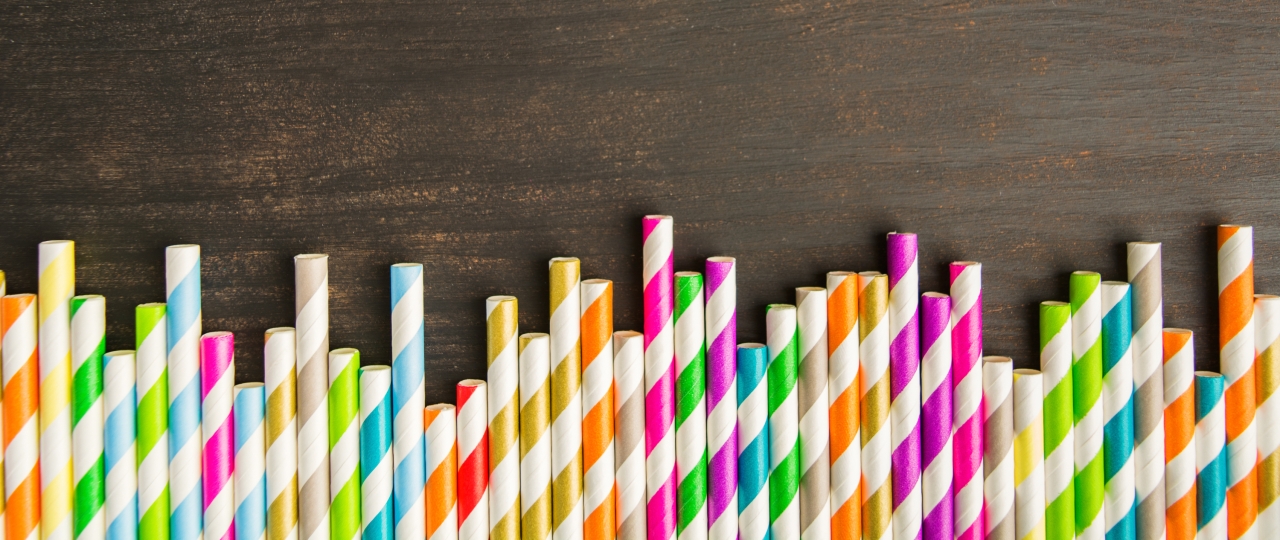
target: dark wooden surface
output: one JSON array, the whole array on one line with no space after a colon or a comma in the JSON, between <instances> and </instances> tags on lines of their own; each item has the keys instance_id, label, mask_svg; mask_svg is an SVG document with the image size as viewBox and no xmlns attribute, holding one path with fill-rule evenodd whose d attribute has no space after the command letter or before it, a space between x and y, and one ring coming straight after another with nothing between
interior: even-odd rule
<instances>
[{"instance_id":1,"label":"dark wooden surface","mask_svg":"<svg viewBox=\"0 0 1280 540\"><path fill-rule=\"evenodd\" d=\"M886 231L920 232L922 290L945 289L945 262L967 258L985 263L986 351L1034 363L1037 302L1065 298L1068 272L1090 268L1123 280L1125 240L1164 241L1166 324L1195 329L1200 366L1216 367L1214 224L1227 221L1255 224L1258 291L1280 292L1280 225L1277 221L1280 106L1280 4L1264 1L1040 2L482 1L465 0L72 2L3 0L0 9L0 258L11 292L35 291L36 242L60 237L78 240L77 292L108 295L110 348L132 348L132 306L163 299L163 246L190 241L204 246L204 329L236 332L238 380L259 379L263 329L293 323L292 254L331 253L332 345L359 347L368 363L386 363L389 355L389 263L418 260L426 265L428 398L451 401L454 380L483 375L483 298L500 292L519 296L522 332L547 329L546 259L564 254L582 257L584 276L615 279L618 329L639 328L640 215L665 212L676 216L676 269L698 269L706 255L733 255L739 259L741 340L763 340L763 305L793 300L794 286L821 284L824 271L882 269Z\"/></svg>"}]
</instances>

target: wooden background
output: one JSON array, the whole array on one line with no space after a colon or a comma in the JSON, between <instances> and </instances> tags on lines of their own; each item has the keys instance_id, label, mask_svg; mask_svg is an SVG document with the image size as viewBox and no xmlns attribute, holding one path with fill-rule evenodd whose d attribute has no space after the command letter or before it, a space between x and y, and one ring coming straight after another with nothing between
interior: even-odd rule
<instances>
[{"instance_id":1,"label":"wooden background","mask_svg":"<svg viewBox=\"0 0 1280 540\"><path fill-rule=\"evenodd\" d=\"M292 254L330 253L332 346L357 346L368 363L386 363L389 355L389 264L407 260L426 264L428 399L452 401L455 380L484 375L483 299L500 292L519 296L521 331L545 331L548 318L547 259L564 254L582 257L584 276L615 279L618 329L640 328L640 217L649 212L674 214L677 270L698 269L706 255L737 256L741 340L763 340L763 305L794 300L792 287L821 284L825 271L883 269L885 232L902 229L921 233L921 290L944 290L946 262L966 258L984 262L986 351L1035 364L1037 302L1066 298L1069 271L1093 268L1109 279L1124 279L1124 241L1164 241L1165 321L1196 330L1199 366L1216 368L1214 224L1230 221L1256 225L1257 289L1280 293L1280 223L1276 223L1280 162L1280 5L1272 1L1012 2L612 0L124 1L0 1L0 257L12 292L36 291L36 242L61 238L77 239L77 292L108 296L110 349L133 347L133 305L163 299L163 247L171 243L198 242L204 249L204 329L236 332L238 380L259 380L263 329L293 323Z\"/></svg>"}]
</instances>

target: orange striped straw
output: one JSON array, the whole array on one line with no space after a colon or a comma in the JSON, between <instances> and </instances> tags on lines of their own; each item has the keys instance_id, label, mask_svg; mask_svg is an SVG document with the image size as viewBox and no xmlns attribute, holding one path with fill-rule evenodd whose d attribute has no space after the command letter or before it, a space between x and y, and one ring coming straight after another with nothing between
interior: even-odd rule
<instances>
[{"instance_id":1,"label":"orange striped straw","mask_svg":"<svg viewBox=\"0 0 1280 540\"><path fill-rule=\"evenodd\" d=\"M457 480L456 422L455 406L448 404L437 404L426 407L424 416L428 461L426 489L426 540L456 540L458 536L457 511L456 504Z\"/></svg>"},{"instance_id":2,"label":"orange striped straw","mask_svg":"<svg viewBox=\"0 0 1280 540\"><path fill-rule=\"evenodd\" d=\"M6 512L4 526L6 539L30 540L39 537L41 510L39 463L39 444L37 436L37 413L39 402L39 383L37 343L36 296L31 294L6 295L0 301L0 326L5 404L3 412L3 432Z\"/></svg>"},{"instance_id":3,"label":"orange striped straw","mask_svg":"<svg viewBox=\"0 0 1280 540\"><path fill-rule=\"evenodd\" d=\"M1166 540L1194 540L1197 532L1196 492L1196 478L1197 470L1194 440L1195 426L1193 333L1187 329L1165 328L1162 334L1163 343L1165 452L1166 466L1165 486L1166 504Z\"/></svg>"},{"instance_id":4,"label":"orange striped straw","mask_svg":"<svg viewBox=\"0 0 1280 540\"><path fill-rule=\"evenodd\" d=\"M612 306L613 288L612 281L597 279L583 281L581 287L581 324L582 386L584 405L584 416L582 424L583 438L585 519L583 540L613 540L615 536L613 389L613 311Z\"/></svg>"},{"instance_id":5,"label":"orange striped straw","mask_svg":"<svg viewBox=\"0 0 1280 540\"><path fill-rule=\"evenodd\" d=\"M830 407L829 412L830 476L831 540L858 540L861 530L861 470L859 420L858 287L856 274L851 272L832 272L827 275L828 344L829 364L828 370Z\"/></svg>"},{"instance_id":6,"label":"orange striped straw","mask_svg":"<svg viewBox=\"0 0 1280 540\"><path fill-rule=\"evenodd\" d=\"M1254 420L1256 412L1255 362L1256 354L1254 343L1253 311L1254 291L1252 226L1220 225L1218 229L1218 265L1220 370L1225 379L1226 388L1224 394L1227 443L1227 514L1228 538L1232 540L1254 538L1256 534L1253 528L1257 516L1258 498L1256 468L1258 458Z\"/></svg>"}]
</instances>

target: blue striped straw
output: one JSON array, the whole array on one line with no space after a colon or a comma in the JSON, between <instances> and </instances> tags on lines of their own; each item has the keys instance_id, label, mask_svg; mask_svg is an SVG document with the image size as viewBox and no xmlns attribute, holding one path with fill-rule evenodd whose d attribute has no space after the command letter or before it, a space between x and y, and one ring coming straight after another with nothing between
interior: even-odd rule
<instances>
[{"instance_id":1,"label":"blue striped straw","mask_svg":"<svg viewBox=\"0 0 1280 540\"><path fill-rule=\"evenodd\" d=\"M1226 431L1225 411L1223 399L1224 379L1220 374L1202 371L1195 371L1195 402L1196 418L1195 437L1197 508L1197 538L1208 540L1226 539L1227 535L1227 521L1225 504L1227 481Z\"/></svg>"},{"instance_id":2,"label":"blue striped straw","mask_svg":"<svg viewBox=\"0 0 1280 540\"><path fill-rule=\"evenodd\" d=\"M768 490L769 456L769 422L767 372L768 352L764 345L756 343L738 345L737 362L738 437L739 511L739 540L770 540L770 515Z\"/></svg>"},{"instance_id":3,"label":"blue striped straw","mask_svg":"<svg viewBox=\"0 0 1280 540\"><path fill-rule=\"evenodd\" d=\"M235 523L236 540L265 540L267 508L266 504L265 441L265 396L263 383L244 383L234 387L234 423L235 447L234 495L236 500Z\"/></svg>"},{"instance_id":4,"label":"blue striped straw","mask_svg":"<svg viewBox=\"0 0 1280 540\"><path fill-rule=\"evenodd\" d=\"M425 444L424 421L425 398L424 375L423 265L414 263L401 263L391 266L392 344L392 399L394 407L393 434L395 536L397 540L422 540L425 536Z\"/></svg>"},{"instance_id":5,"label":"blue striped straw","mask_svg":"<svg viewBox=\"0 0 1280 540\"><path fill-rule=\"evenodd\" d=\"M359 374L360 394L360 463L362 495L363 540L393 540L391 485L393 481L391 454L392 434L392 413L390 368L384 366L368 366L360 368Z\"/></svg>"},{"instance_id":6,"label":"blue striped straw","mask_svg":"<svg viewBox=\"0 0 1280 540\"><path fill-rule=\"evenodd\" d=\"M104 357L104 401L106 417L104 436L104 456L107 473L106 506L107 540L138 540L137 492L135 354L133 350L108 352Z\"/></svg>"},{"instance_id":7,"label":"blue striped straw","mask_svg":"<svg viewBox=\"0 0 1280 540\"><path fill-rule=\"evenodd\" d=\"M1122 282L1107 281L1102 283L1101 295L1104 315L1102 320L1101 335L1103 366L1103 392L1102 397L1104 421L1103 439L1104 497L1105 540L1133 540L1136 536L1134 447L1133 362L1131 347L1132 329L1132 306L1130 284Z\"/></svg>"},{"instance_id":8,"label":"blue striped straw","mask_svg":"<svg viewBox=\"0 0 1280 540\"><path fill-rule=\"evenodd\" d=\"M166 248L166 285L169 418L170 486L170 540L199 540L203 532L203 502L201 476L192 472L200 471L203 440L201 425L200 348L199 339L202 333L200 262L200 247L196 245L174 245Z\"/></svg>"}]
</instances>

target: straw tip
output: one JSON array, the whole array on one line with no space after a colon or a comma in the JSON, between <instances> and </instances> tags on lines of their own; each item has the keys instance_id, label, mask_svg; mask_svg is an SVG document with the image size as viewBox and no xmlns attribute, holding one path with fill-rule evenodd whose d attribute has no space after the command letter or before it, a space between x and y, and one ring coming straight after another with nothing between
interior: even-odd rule
<instances>
[{"instance_id":1,"label":"straw tip","mask_svg":"<svg viewBox=\"0 0 1280 540\"><path fill-rule=\"evenodd\" d=\"M362 373L366 371L371 372L376 372L387 371L391 369L391 366L381 365L369 365L359 368Z\"/></svg>"},{"instance_id":2,"label":"straw tip","mask_svg":"<svg viewBox=\"0 0 1280 540\"><path fill-rule=\"evenodd\" d=\"M49 240L40 242L40 246L49 246L70 245L74 245L74 240Z\"/></svg>"},{"instance_id":3,"label":"straw tip","mask_svg":"<svg viewBox=\"0 0 1280 540\"><path fill-rule=\"evenodd\" d=\"M954 266L970 267L969 266L981 267L981 263L973 261L953 261L950 265Z\"/></svg>"},{"instance_id":4,"label":"straw tip","mask_svg":"<svg viewBox=\"0 0 1280 540\"><path fill-rule=\"evenodd\" d=\"M982 359L984 363L1012 363L1012 358L1005 356L996 356L984 356Z\"/></svg>"},{"instance_id":5,"label":"straw tip","mask_svg":"<svg viewBox=\"0 0 1280 540\"><path fill-rule=\"evenodd\" d=\"M119 357L135 356L136 350L116 350L114 351L105 352L104 356L112 358Z\"/></svg>"},{"instance_id":6,"label":"straw tip","mask_svg":"<svg viewBox=\"0 0 1280 540\"><path fill-rule=\"evenodd\" d=\"M456 386L463 387L475 387L486 386L486 381L477 379L465 379L458 382Z\"/></svg>"},{"instance_id":7,"label":"straw tip","mask_svg":"<svg viewBox=\"0 0 1280 540\"><path fill-rule=\"evenodd\" d=\"M559 263L576 263L580 262L580 259L576 257L566 256L560 257L554 257L550 259L550 263L554 264Z\"/></svg>"},{"instance_id":8,"label":"straw tip","mask_svg":"<svg viewBox=\"0 0 1280 540\"><path fill-rule=\"evenodd\" d=\"M264 383L260 382L247 382L234 385L234 389L240 390L249 389L260 388L264 387Z\"/></svg>"},{"instance_id":9,"label":"straw tip","mask_svg":"<svg viewBox=\"0 0 1280 540\"><path fill-rule=\"evenodd\" d=\"M621 330L619 331L615 331L613 335L615 339L623 340L641 338L644 336L641 332L630 330Z\"/></svg>"},{"instance_id":10,"label":"straw tip","mask_svg":"<svg viewBox=\"0 0 1280 540\"><path fill-rule=\"evenodd\" d=\"M265 331L265 336L272 336L278 334L291 334L295 333L295 329L292 327L273 327L275 328L270 328Z\"/></svg>"},{"instance_id":11,"label":"straw tip","mask_svg":"<svg viewBox=\"0 0 1280 540\"><path fill-rule=\"evenodd\" d=\"M648 220L669 220L673 219L671 215L653 214L645 215L643 219Z\"/></svg>"},{"instance_id":12,"label":"straw tip","mask_svg":"<svg viewBox=\"0 0 1280 540\"><path fill-rule=\"evenodd\" d=\"M212 332L208 332L202 335L202 339L216 339L229 337L233 336L233 333L228 331L214 331Z\"/></svg>"},{"instance_id":13,"label":"straw tip","mask_svg":"<svg viewBox=\"0 0 1280 540\"><path fill-rule=\"evenodd\" d=\"M746 349L751 350L758 349L762 349L766 348L766 344L751 342L747 342L745 343L741 343L738 345L738 349Z\"/></svg>"},{"instance_id":14,"label":"straw tip","mask_svg":"<svg viewBox=\"0 0 1280 540\"><path fill-rule=\"evenodd\" d=\"M436 411L453 410L456 408L455 405L446 403L439 403L426 406L426 410Z\"/></svg>"},{"instance_id":15,"label":"straw tip","mask_svg":"<svg viewBox=\"0 0 1280 540\"><path fill-rule=\"evenodd\" d=\"M405 262L397 263L392 265L391 264L392 268L420 268L423 266L421 263Z\"/></svg>"},{"instance_id":16,"label":"straw tip","mask_svg":"<svg viewBox=\"0 0 1280 540\"><path fill-rule=\"evenodd\" d=\"M945 298L949 298L950 295L945 293L929 291L930 292L921 293L923 297L940 299Z\"/></svg>"},{"instance_id":17,"label":"straw tip","mask_svg":"<svg viewBox=\"0 0 1280 540\"><path fill-rule=\"evenodd\" d=\"M595 278L591 279L583 280L582 283L584 285L605 285L612 284L612 280L606 279Z\"/></svg>"},{"instance_id":18,"label":"straw tip","mask_svg":"<svg viewBox=\"0 0 1280 540\"><path fill-rule=\"evenodd\" d=\"M1042 373L1040 370L1028 368L1019 368L1012 371L1017 375L1041 375Z\"/></svg>"},{"instance_id":19,"label":"straw tip","mask_svg":"<svg viewBox=\"0 0 1280 540\"><path fill-rule=\"evenodd\" d=\"M294 257L295 260L315 260L326 259L330 256L327 254L299 254Z\"/></svg>"},{"instance_id":20,"label":"straw tip","mask_svg":"<svg viewBox=\"0 0 1280 540\"><path fill-rule=\"evenodd\" d=\"M706 258L708 262L724 264L731 264L736 263L736 258L728 256L713 256Z\"/></svg>"}]
</instances>

